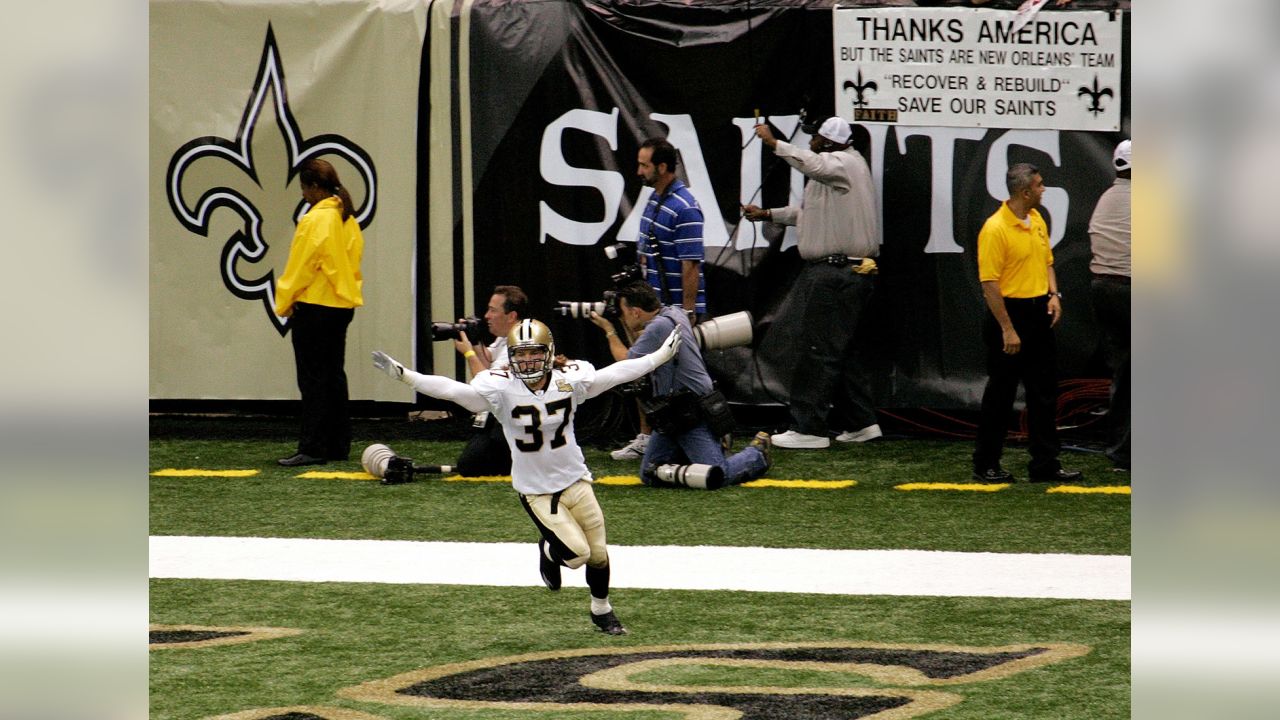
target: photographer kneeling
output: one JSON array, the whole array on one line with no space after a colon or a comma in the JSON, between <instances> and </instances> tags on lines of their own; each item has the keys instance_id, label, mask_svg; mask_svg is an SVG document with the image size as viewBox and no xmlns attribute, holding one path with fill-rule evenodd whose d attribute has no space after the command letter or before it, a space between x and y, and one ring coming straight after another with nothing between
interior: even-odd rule
<instances>
[{"instance_id":1,"label":"photographer kneeling","mask_svg":"<svg viewBox=\"0 0 1280 720\"><path fill-rule=\"evenodd\" d=\"M760 433L740 452L727 457L718 438L731 429L731 417L722 395L715 391L690 323L682 309L661 304L653 289L642 281L628 284L616 292L622 325L637 339L629 350L624 346L611 322L594 311L590 321L605 331L613 359L620 360L644 356L656 351L674 327L679 327L683 341L676 358L652 372L649 396L641 402L653 430L641 462L641 479L647 484L669 484L710 489L739 484L760 477L770 467L768 434Z\"/></svg>"},{"instance_id":2,"label":"photographer kneeling","mask_svg":"<svg viewBox=\"0 0 1280 720\"><path fill-rule=\"evenodd\" d=\"M473 377L488 369L500 370L508 366L507 336L511 329L528 316L528 298L521 288L511 285L495 286L483 318L495 340L487 346L474 346L465 332L459 332L454 342L456 351L463 356ZM495 476L510 475L512 466L512 460L501 423L486 410L476 414L473 420L474 432L459 457L456 468L459 475L466 477Z\"/></svg>"}]
</instances>

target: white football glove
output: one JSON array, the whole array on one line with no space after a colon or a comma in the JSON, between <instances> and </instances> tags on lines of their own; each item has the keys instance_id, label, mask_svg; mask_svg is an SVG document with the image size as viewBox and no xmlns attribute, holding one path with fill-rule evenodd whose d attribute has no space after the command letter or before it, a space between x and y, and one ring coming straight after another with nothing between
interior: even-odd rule
<instances>
[{"instance_id":1,"label":"white football glove","mask_svg":"<svg viewBox=\"0 0 1280 720\"><path fill-rule=\"evenodd\" d=\"M374 367L380 370L393 379L405 382L404 372L405 372L404 366L393 358L382 351L373 351L372 355Z\"/></svg>"},{"instance_id":2,"label":"white football glove","mask_svg":"<svg viewBox=\"0 0 1280 720\"><path fill-rule=\"evenodd\" d=\"M668 337L654 354L657 366L672 359L677 353L682 342L682 338L678 326L676 326Z\"/></svg>"}]
</instances>

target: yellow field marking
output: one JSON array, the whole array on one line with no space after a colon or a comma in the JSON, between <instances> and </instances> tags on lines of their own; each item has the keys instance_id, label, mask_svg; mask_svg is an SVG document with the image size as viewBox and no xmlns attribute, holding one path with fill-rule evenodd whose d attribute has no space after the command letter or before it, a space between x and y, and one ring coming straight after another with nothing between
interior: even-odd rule
<instances>
[{"instance_id":1,"label":"yellow field marking","mask_svg":"<svg viewBox=\"0 0 1280 720\"><path fill-rule=\"evenodd\" d=\"M310 479L334 479L357 480L376 480L379 479L366 472L362 471L353 472L341 471L308 471L298 475L295 477Z\"/></svg>"},{"instance_id":2,"label":"yellow field marking","mask_svg":"<svg viewBox=\"0 0 1280 720\"><path fill-rule=\"evenodd\" d=\"M466 477L458 475L454 475L442 478L446 482L465 482L510 483L512 478L508 475L500 476L480 476Z\"/></svg>"},{"instance_id":3,"label":"yellow field marking","mask_svg":"<svg viewBox=\"0 0 1280 720\"><path fill-rule=\"evenodd\" d=\"M1092 487L1080 486L1061 485L1049 488L1046 493L1101 494L1118 494L1131 495L1131 486L1096 486Z\"/></svg>"},{"instance_id":4,"label":"yellow field marking","mask_svg":"<svg viewBox=\"0 0 1280 720\"><path fill-rule=\"evenodd\" d=\"M643 484L639 476L603 476L596 479L597 484L619 486L635 486Z\"/></svg>"},{"instance_id":5,"label":"yellow field marking","mask_svg":"<svg viewBox=\"0 0 1280 720\"><path fill-rule=\"evenodd\" d=\"M938 490L949 491L994 492L1010 487L1008 483L998 484L976 483L933 483L921 482L919 483L908 483L895 486L896 490L913 491L921 490L932 491Z\"/></svg>"},{"instance_id":6,"label":"yellow field marking","mask_svg":"<svg viewBox=\"0 0 1280 720\"><path fill-rule=\"evenodd\" d=\"M850 480L829 481L817 480L788 480L761 479L742 484L745 487L773 487L815 489L836 489L850 487L856 485L856 481ZM644 484L640 477L632 475L609 475L595 478L595 484L614 486L639 486ZM455 475L444 478L445 481L456 482L511 482L510 476L496 476L464 477Z\"/></svg>"},{"instance_id":7,"label":"yellow field marking","mask_svg":"<svg viewBox=\"0 0 1280 720\"><path fill-rule=\"evenodd\" d=\"M261 471L254 469L220 470L200 469L181 469L167 468L150 473L152 476L163 477L248 477L256 475Z\"/></svg>"},{"instance_id":8,"label":"yellow field marking","mask_svg":"<svg viewBox=\"0 0 1280 720\"><path fill-rule=\"evenodd\" d=\"M785 480L764 478L741 484L745 487L770 487L800 489L840 489L854 486L858 483L853 480Z\"/></svg>"}]
</instances>

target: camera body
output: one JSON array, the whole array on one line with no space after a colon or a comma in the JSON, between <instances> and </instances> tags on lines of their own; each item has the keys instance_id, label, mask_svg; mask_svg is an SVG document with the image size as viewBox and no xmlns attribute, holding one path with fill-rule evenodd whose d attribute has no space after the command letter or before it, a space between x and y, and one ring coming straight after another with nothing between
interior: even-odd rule
<instances>
[{"instance_id":1,"label":"camera body","mask_svg":"<svg viewBox=\"0 0 1280 720\"><path fill-rule=\"evenodd\" d=\"M389 459L386 465L381 481L382 484L400 484L411 482L414 478L415 470L413 461L409 458L398 456Z\"/></svg>"},{"instance_id":2,"label":"camera body","mask_svg":"<svg viewBox=\"0 0 1280 720\"><path fill-rule=\"evenodd\" d=\"M638 264L633 263L625 266L618 272L610 275L610 280L616 288L621 287L635 281L644 279L644 273Z\"/></svg>"},{"instance_id":3,"label":"camera body","mask_svg":"<svg viewBox=\"0 0 1280 720\"><path fill-rule=\"evenodd\" d=\"M460 339L460 335L463 331L473 340L479 336L479 332L482 326L482 322L479 318L469 317L455 323L441 322L435 322L431 324L430 334L432 341L456 340Z\"/></svg>"}]
</instances>

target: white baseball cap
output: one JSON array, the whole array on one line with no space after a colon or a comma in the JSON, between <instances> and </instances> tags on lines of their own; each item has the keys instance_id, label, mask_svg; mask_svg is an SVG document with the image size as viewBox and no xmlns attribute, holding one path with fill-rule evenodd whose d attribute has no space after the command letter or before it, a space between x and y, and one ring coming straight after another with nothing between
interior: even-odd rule
<instances>
[{"instance_id":1,"label":"white baseball cap","mask_svg":"<svg viewBox=\"0 0 1280 720\"><path fill-rule=\"evenodd\" d=\"M1122 171L1131 169L1131 140L1125 140L1118 144L1114 152L1114 166L1117 171Z\"/></svg>"},{"instance_id":2,"label":"white baseball cap","mask_svg":"<svg viewBox=\"0 0 1280 720\"><path fill-rule=\"evenodd\" d=\"M843 145L849 142L852 132L850 124L838 117L831 117L822 123L818 131L819 135L837 144Z\"/></svg>"}]
</instances>

